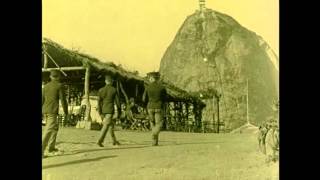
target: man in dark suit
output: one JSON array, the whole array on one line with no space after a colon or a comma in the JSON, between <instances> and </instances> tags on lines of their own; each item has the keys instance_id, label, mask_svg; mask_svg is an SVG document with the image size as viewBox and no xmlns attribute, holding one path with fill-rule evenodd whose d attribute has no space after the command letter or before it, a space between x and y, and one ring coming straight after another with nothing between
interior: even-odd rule
<instances>
[{"instance_id":1,"label":"man in dark suit","mask_svg":"<svg viewBox=\"0 0 320 180\"><path fill-rule=\"evenodd\" d=\"M148 103L147 107L150 121L150 123L152 130L152 143L153 147L158 145L159 135L163 122L162 116L163 114L163 110L164 104L166 100L166 90L159 80L160 76L161 75L157 72L150 72L152 73L148 73L149 79L149 85L145 87L145 90L143 96L143 101L146 102L146 98L148 97Z\"/></svg>"},{"instance_id":2,"label":"man in dark suit","mask_svg":"<svg viewBox=\"0 0 320 180\"><path fill-rule=\"evenodd\" d=\"M112 80L111 76L107 75L105 77L105 86L99 90L98 95L98 106L97 108L99 113L103 120L103 127L102 127L100 136L97 142L98 146L103 147L103 143L106 135L110 127L110 130L111 136L113 143L113 145L120 145L120 144L116 139L114 132L114 125L115 123L113 118L114 110L114 105L116 104L118 112L118 116L119 116L121 112L119 98L116 90L112 85L113 80Z\"/></svg>"},{"instance_id":3,"label":"man in dark suit","mask_svg":"<svg viewBox=\"0 0 320 180\"><path fill-rule=\"evenodd\" d=\"M59 152L59 150L55 147L57 134L59 128L57 116L58 116L59 106L59 101L60 99L65 115L68 115L68 107L67 103L63 89L63 85L58 81L60 81L60 77L61 75L59 71L54 70L50 72L50 77L51 81L44 86L42 90L42 109L43 117L46 121L46 125L43 138L42 139L42 157L44 157L44 152L47 146L48 146L48 152L54 154Z\"/></svg>"}]
</instances>

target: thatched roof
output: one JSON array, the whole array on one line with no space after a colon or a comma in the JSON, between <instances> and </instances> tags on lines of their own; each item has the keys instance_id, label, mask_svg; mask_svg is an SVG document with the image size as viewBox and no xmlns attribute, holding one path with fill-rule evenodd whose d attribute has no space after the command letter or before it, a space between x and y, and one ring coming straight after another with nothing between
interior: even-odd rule
<instances>
[{"instance_id":1,"label":"thatched roof","mask_svg":"<svg viewBox=\"0 0 320 180\"><path fill-rule=\"evenodd\" d=\"M186 91L179 88L168 82L163 82L163 84L166 88L168 94L174 97L178 100L180 100L192 102L196 102L201 103L201 102L198 97L194 96L196 95L191 94Z\"/></svg>"},{"instance_id":2,"label":"thatched roof","mask_svg":"<svg viewBox=\"0 0 320 180\"><path fill-rule=\"evenodd\" d=\"M96 58L86 54L78 52L78 51L65 48L57 43L47 38L43 38L43 45L45 45L46 51L55 61L60 67L71 67L82 66L88 64L91 66L91 72L100 78L101 73L111 73L127 80L133 80L141 85L148 84L147 80L136 73L138 71L132 72L126 70L120 66L116 65L112 62L102 62ZM191 102L198 101L196 97L183 90L176 87L170 83L164 81L163 83L172 99L179 101L187 101ZM56 68L56 65L50 60L48 60L47 68ZM42 58L42 64L44 64L44 60ZM80 76L83 77L83 75Z\"/></svg>"},{"instance_id":3,"label":"thatched roof","mask_svg":"<svg viewBox=\"0 0 320 180\"><path fill-rule=\"evenodd\" d=\"M115 65L113 62L102 62L100 61L96 58L86 54L78 52L79 51L67 49L55 42L45 37L42 44L46 46L46 50L50 55L56 62L60 67L70 67L81 66L84 64L90 64L94 71L101 71L99 72L107 71L111 72L114 74L118 74L123 77L130 79L134 79L139 81L143 81L143 78L137 76L135 72L131 72L124 69L120 66ZM56 67L53 62L49 61L48 64L48 68L51 68Z\"/></svg>"}]
</instances>

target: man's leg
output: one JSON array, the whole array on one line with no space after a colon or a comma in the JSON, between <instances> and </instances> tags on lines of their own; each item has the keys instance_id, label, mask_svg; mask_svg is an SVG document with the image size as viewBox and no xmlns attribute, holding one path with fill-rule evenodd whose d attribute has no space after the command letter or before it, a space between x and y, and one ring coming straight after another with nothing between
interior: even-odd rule
<instances>
[{"instance_id":1,"label":"man's leg","mask_svg":"<svg viewBox=\"0 0 320 180\"><path fill-rule=\"evenodd\" d=\"M150 122L151 132L152 130L152 145L156 145L156 138L154 130L155 132L155 113L154 109L148 109L149 118Z\"/></svg>"},{"instance_id":2,"label":"man's leg","mask_svg":"<svg viewBox=\"0 0 320 180\"><path fill-rule=\"evenodd\" d=\"M54 115L45 114L44 117L46 120L46 125L43 137L42 138L42 155L44 155L44 152L48 144L48 142L51 137L54 133L53 132L55 131L56 127L56 118L54 118Z\"/></svg>"},{"instance_id":3,"label":"man's leg","mask_svg":"<svg viewBox=\"0 0 320 180\"><path fill-rule=\"evenodd\" d=\"M153 130L155 125L154 110L155 109L149 109L148 112L149 117L150 125L151 130Z\"/></svg>"},{"instance_id":4,"label":"man's leg","mask_svg":"<svg viewBox=\"0 0 320 180\"><path fill-rule=\"evenodd\" d=\"M109 128L111 124L111 122L112 114L107 114L105 116L104 115L103 126L101 130L100 136L98 140L97 144L102 147L103 146L102 144L104 140Z\"/></svg>"},{"instance_id":5,"label":"man's leg","mask_svg":"<svg viewBox=\"0 0 320 180\"><path fill-rule=\"evenodd\" d=\"M162 113L161 109L156 109L155 112L155 124L153 134L154 132L155 141L155 145L158 145L159 134L163 124L162 117Z\"/></svg>"},{"instance_id":6,"label":"man's leg","mask_svg":"<svg viewBox=\"0 0 320 180\"><path fill-rule=\"evenodd\" d=\"M116 139L115 133L114 132L115 120L113 119L111 119L110 129L110 133L112 140L113 145L120 145L120 144Z\"/></svg>"},{"instance_id":7,"label":"man's leg","mask_svg":"<svg viewBox=\"0 0 320 180\"><path fill-rule=\"evenodd\" d=\"M50 138L48 144L48 151L51 152L58 150L55 148L57 136L59 128L59 124L57 119L57 115L53 114L52 115L48 115L50 116L48 117L54 119L54 126L51 137ZM49 117L51 116L53 117Z\"/></svg>"}]
</instances>

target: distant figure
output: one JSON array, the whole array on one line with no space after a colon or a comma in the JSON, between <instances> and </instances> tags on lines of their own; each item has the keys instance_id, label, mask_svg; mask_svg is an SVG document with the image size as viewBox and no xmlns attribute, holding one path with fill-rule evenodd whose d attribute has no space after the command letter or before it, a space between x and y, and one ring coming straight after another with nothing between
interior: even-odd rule
<instances>
[{"instance_id":1,"label":"distant figure","mask_svg":"<svg viewBox=\"0 0 320 180\"><path fill-rule=\"evenodd\" d=\"M127 106L127 112L129 115L131 111L132 115L134 114L138 114L139 113L138 110L137 106L135 102L134 98L130 98L129 103Z\"/></svg>"},{"instance_id":2,"label":"distant figure","mask_svg":"<svg viewBox=\"0 0 320 180\"><path fill-rule=\"evenodd\" d=\"M113 118L113 114L115 113L114 109L114 105L116 104L118 111L118 115L119 117L121 112L119 98L116 90L112 85L113 80L112 80L111 76L106 75L108 76L105 76L105 86L99 90L98 95L98 101L97 108L100 116L102 117L103 121L103 127L102 127L100 136L97 143L99 147L103 147L103 143L106 135L109 129L110 128L113 145L120 145L120 144L116 139L114 132L114 125L115 123Z\"/></svg>"},{"instance_id":3,"label":"distant figure","mask_svg":"<svg viewBox=\"0 0 320 180\"><path fill-rule=\"evenodd\" d=\"M146 97L148 97L148 103L147 107L150 121L150 123L152 130L152 143L153 147L158 145L159 135L162 125L163 121L162 117L164 103L166 99L166 91L159 80L159 73L155 72L153 72L148 74L149 76L149 80L150 84L149 85L145 87L145 91L143 95L143 101L146 102Z\"/></svg>"},{"instance_id":4,"label":"distant figure","mask_svg":"<svg viewBox=\"0 0 320 180\"><path fill-rule=\"evenodd\" d=\"M279 147L279 128L276 120L271 117L265 122L265 123L260 126L258 134L259 148L261 152L267 156L266 162L274 161L277 161L278 157Z\"/></svg>"},{"instance_id":5,"label":"distant figure","mask_svg":"<svg viewBox=\"0 0 320 180\"><path fill-rule=\"evenodd\" d=\"M61 102L65 116L67 117L68 113L68 107L63 88L62 84L58 81L60 81L60 72L55 70L50 72L50 76L51 82L50 82L45 85L44 86L42 90L42 108L43 118L45 119L46 125L43 138L42 141L42 157L45 157L44 152L48 144L48 150L49 154L53 153L53 155L57 155L55 154L60 152L59 151L55 146L56 142L56 139L59 127L57 116L58 116L59 106L59 100L60 98Z\"/></svg>"}]
</instances>

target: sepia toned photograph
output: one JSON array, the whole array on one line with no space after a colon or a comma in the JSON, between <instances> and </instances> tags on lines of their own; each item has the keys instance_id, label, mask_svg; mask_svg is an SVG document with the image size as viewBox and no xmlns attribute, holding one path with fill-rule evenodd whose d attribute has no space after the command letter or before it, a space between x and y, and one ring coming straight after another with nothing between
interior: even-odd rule
<instances>
[{"instance_id":1,"label":"sepia toned photograph","mask_svg":"<svg viewBox=\"0 0 320 180\"><path fill-rule=\"evenodd\" d=\"M279 180L279 5L279 0L111 0L42 0L42 180Z\"/></svg>"}]
</instances>

